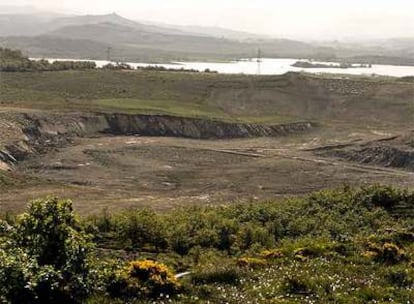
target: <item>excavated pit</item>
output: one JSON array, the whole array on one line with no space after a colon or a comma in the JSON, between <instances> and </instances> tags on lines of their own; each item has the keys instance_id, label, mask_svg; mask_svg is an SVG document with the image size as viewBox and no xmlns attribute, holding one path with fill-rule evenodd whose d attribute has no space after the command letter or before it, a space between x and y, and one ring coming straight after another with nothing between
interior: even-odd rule
<instances>
[{"instance_id":1,"label":"excavated pit","mask_svg":"<svg viewBox=\"0 0 414 304\"><path fill-rule=\"evenodd\" d=\"M316 125L310 122L301 122L272 125L266 125L224 122L220 121L159 115L98 114L84 114L73 113L62 115L16 114L12 117L0 117L0 120L6 121L9 127L14 129L14 137L0 143L0 162L10 165L25 158L32 153L46 151L51 147L66 145L71 138L78 137L90 137L106 135L130 135L160 137L173 137L195 139L225 139L286 136L292 134L298 134L311 131Z\"/></svg>"}]
</instances>

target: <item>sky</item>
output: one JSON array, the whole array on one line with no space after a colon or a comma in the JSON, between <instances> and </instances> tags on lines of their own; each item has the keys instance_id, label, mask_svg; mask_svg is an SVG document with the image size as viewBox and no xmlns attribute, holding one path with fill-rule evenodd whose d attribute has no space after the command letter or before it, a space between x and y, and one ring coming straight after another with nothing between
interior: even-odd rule
<instances>
[{"instance_id":1,"label":"sky","mask_svg":"<svg viewBox=\"0 0 414 304\"><path fill-rule=\"evenodd\" d=\"M0 0L0 6L33 6L41 10L56 11L63 13L82 14L103 14L115 12L125 17L136 20L144 20L181 25L216 26L285 38L291 38L311 40L316 39L356 39L400 37L414 37L414 0L276 0L211 0L205 1L195 0L49 0Z\"/></svg>"}]
</instances>

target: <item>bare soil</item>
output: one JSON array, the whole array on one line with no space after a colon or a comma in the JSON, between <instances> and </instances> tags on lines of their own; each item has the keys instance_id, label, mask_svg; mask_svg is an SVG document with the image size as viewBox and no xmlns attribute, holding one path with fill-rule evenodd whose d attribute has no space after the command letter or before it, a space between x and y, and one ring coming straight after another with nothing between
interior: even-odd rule
<instances>
[{"instance_id":1,"label":"bare soil","mask_svg":"<svg viewBox=\"0 0 414 304\"><path fill-rule=\"evenodd\" d=\"M346 184L387 183L409 187L413 185L414 175L407 171L353 163L317 155L309 149L338 142L339 138L336 134L335 139L321 138L319 134L307 134L278 138L238 139L228 140L195 140L179 138L156 137L116 136L89 138L77 138L69 145L46 154L33 157L18 164L17 171L42 181L36 184L18 188L8 187L2 194L0 202L2 209L15 211L23 208L28 200L51 194L73 199L78 210L86 214L99 212L105 208L114 211L145 206L159 210L193 204L222 204L240 201L273 200L281 197L305 194L312 191L332 187L339 187ZM361 134L343 136L344 142L354 142ZM369 132L364 137L379 137L375 133Z\"/></svg>"}]
</instances>

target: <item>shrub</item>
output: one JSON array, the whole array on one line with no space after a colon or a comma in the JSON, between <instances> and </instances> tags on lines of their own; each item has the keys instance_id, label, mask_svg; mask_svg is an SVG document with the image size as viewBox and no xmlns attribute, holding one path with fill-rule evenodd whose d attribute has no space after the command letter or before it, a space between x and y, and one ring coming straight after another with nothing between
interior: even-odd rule
<instances>
[{"instance_id":1,"label":"shrub","mask_svg":"<svg viewBox=\"0 0 414 304\"><path fill-rule=\"evenodd\" d=\"M267 264L266 260L258 258L244 257L246 258L239 258L237 261L237 266L240 267L246 267L255 269L260 268L261 268L267 265Z\"/></svg>"},{"instance_id":2,"label":"shrub","mask_svg":"<svg viewBox=\"0 0 414 304\"><path fill-rule=\"evenodd\" d=\"M404 270L393 270L389 272L385 275L385 278L387 282L394 286L405 288L411 286L414 282L413 272L406 269Z\"/></svg>"},{"instance_id":3,"label":"shrub","mask_svg":"<svg viewBox=\"0 0 414 304\"><path fill-rule=\"evenodd\" d=\"M284 256L284 254L280 251L282 250L277 249L273 249L271 250L266 250L262 251L260 255L261 255L262 258L269 260L283 258Z\"/></svg>"},{"instance_id":4,"label":"shrub","mask_svg":"<svg viewBox=\"0 0 414 304\"><path fill-rule=\"evenodd\" d=\"M109 63L105 65L101 67L103 68L101 69L110 70L133 70L133 68L128 64L120 62L115 63L117 64Z\"/></svg>"},{"instance_id":5,"label":"shrub","mask_svg":"<svg viewBox=\"0 0 414 304\"><path fill-rule=\"evenodd\" d=\"M157 251L160 249L165 249L168 245L163 221L156 215L154 211L146 209L141 210L131 211L117 218L116 222L119 239L123 240L123 244L125 247L125 242L128 242L129 246L133 248L142 248L146 246L153 246Z\"/></svg>"},{"instance_id":6,"label":"shrub","mask_svg":"<svg viewBox=\"0 0 414 304\"><path fill-rule=\"evenodd\" d=\"M374 186L363 187L356 193L355 197L355 201L360 204L370 207L372 206L377 207L382 207L388 210L390 209L400 202L406 200L407 193L391 186L374 185Z\"/></svg>"},{"instance_id":7,"label":"shrub","mask_svg":"<svg viewBox=\"0 0 414 304\"><path fill-rule=\"evenodd\" d=\"M171 271L163 264L148 260L143 261L132 261L129 266L115 274L107 289L111 295L115 297L136 298L143 296L156 298L162 295L173 295L178 293L180 289L180 286L177 280Z\"/></svg>"},{"instance_id":8,"label":"shrub","mask_svg":"<svg viewBox=\"0 0 414 304\"><path fill-rule=\"evenodd\" d=\"M15 226L9 233L8 239L3 245L3 250L0 260L1 266L0 279L3 284L2 291L8 301L14 303L75 302L87 296L91 290L89 255L91 247L87 237L82 230L75 219L70 201L58 200L54 198L34 201L29 205L28 212L20 217ZM24 288L22 292L22 284L24 284Z\"/></svg>"},{"instance_id":9,"label":"shrub","mask_svg":"<svg viewBox=\"0 0 414 304\"><path fill-rule=\"evenodd\" d=\"M226 267L212 268L206 269L199 272L192 273L192 283L196 285L205 284L210 284L219 283L233 285L237 285L240 283L241 275L240 271L234 267L228 266L224 266Z\"/></svg>"},{"instance_id":10,"label":"shrub","mask_svg":"<svg viewBox=\"0 0 414 304\"><path fill-rule=\"evenodd\" d=\"M7 249L2 246L4 248L0 248L0 303L29 303L35 296L33 291L26 287L31 285L31 273L37 266L36 262L32 259L20 249Z\"/></svg>"},{"instance_id":11,"label":"shrub","mask_svg":"<svg viewBox=\"0 0 414 304\"><path fill-rule=\"evenodd\" d=\"M328 252L329 248L323 245L315 244L316 245L306 246L308 247L299 248L294 251L294 254L295 258L302 259L299 257L310 258L314 258L322 256Z\"/></svg>"},{"instance_id":12,"label":"shrub","mask_svg":"<svg viewBox=\"0 0 414 304\"><path fill-rule=\"evenodd\" d=\"M312 288L312 287L307 279L302 278L298 276L292 275L294 276L289 276L285 278L284 283L282 288L286 293L290 294L305 295L309 295L313 293Z\"/></svg>"},{"instance_id":13,"label":"shrub","mask_svg":"<svg viewBox=\"0 0 414 304\"><path fill-rule=\"evenodd\" d=\"M385 243L381 246L374 243L368 243L368 250L363 253L364 257L371 258L376 261L388 264L395 264L407 260L407 257L403 249L392 243Z\"/></svg>"}]
</instances>

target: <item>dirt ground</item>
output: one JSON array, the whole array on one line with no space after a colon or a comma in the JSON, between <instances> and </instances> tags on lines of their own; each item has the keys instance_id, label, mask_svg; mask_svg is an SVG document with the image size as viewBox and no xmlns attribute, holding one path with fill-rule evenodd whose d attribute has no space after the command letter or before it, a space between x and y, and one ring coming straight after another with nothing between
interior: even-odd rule
<instances>
[{"instance_id":1,"label":"dirt ground","mask_svg":"<svg viewBox=\"0 0 414 304\"><path fill-rule=\"evenodd\" d=\"M29 200L48 195L55 195L73 200L77 210L84 214L100 212L105 208L112 212L130 208L147 206L159 210L194 204L222 204L240 201L274 200L280 197L305 194L315 190L341 186L345 184L386 183L409 187L414 186L414 173L402 170L363 165L331 158L318 156L308 149L343 142L357 142L364 138L379 138L388 135L378 131L367 131L363 134L349 133L344 130L341 137L335 132L335 141L319 133L278 138L268 138L228 140L194 140L177 138L120 136L116 137L76 138L72 144L21 162L16 169L20 174L36 179L37 183L16 187L8 187L1 195L0 202L2 211L21 211Z\"/></svg>"}]
</instances>

